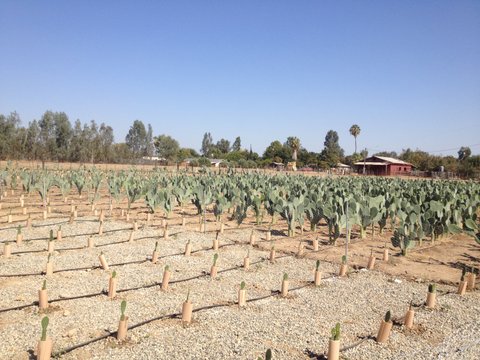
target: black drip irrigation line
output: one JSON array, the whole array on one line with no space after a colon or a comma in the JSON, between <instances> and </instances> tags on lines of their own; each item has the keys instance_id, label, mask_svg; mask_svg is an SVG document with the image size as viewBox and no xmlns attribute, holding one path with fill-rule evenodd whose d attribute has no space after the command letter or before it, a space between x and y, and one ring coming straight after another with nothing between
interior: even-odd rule
<instances>
[{"instance_id":1,"label":"black drip irrigation line","mask_svg":"<svg viewBox=\"0 0 480 360\"><path fill-rule=\"evenodd\" d=\"M72 297L63 297L56 299L49 300L49 303L79 299L84 298L89 298L101 295L105 295L107 291L102 291L102 292L80 295ZM161 285L161 282L156 282L151 284L136 287L120 289L115 292L120 293L145 289ZM210 275L206 272L202 272L204 273L191 277L177 280L173 280L168 283L175 284L189 281L199 279ZM11 311L19 310L37 305L38 305L38 301L32 303L4 309L0 309L0 313ZM218 271L220 273L231 271L243 268L242 264L238 266ZM251 263L251 265L261 263L268 260L268 258L264 258L257 261ZM182 255L183 253L177 254L165 255L161 258L171 257L170 256ZM283 258L288 257L291 255L286 255L277 258ZM100 269L100 266L95 267ZM326 279L331 277L327 277Z\"/></svg>"},{"instance_id":2,"label":"black drip irrigation line","mask_svg":"<svg viewBox=\"0 0 480 360\"><path fill-rule=\"evenodd\" d=\"M98 235L98 232L90 232L92 233L72 234L74 235L63 236L61 241L71 238L87 236L93 236ZM118 232L122 231L133 230L130 226L129 228L114 229L108 230L104 230L103 232L104 234ZM24 242L37 241L45 241L49 240L49 237L38 237L40 238L35 238L23 239ZM13 241L2 240L4 241L0 241L0 243L11 242ZM112 243L110 244L114 244L116 243Z\"/></svg>"}]
</instances>

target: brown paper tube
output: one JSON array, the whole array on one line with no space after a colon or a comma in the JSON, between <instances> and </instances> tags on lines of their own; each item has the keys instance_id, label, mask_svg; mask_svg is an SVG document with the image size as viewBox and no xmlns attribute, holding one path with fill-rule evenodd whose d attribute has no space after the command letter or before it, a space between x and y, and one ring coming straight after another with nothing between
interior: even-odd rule
<instances>
[{"instance_id":1,"label":"brown paper tube","mask_svg":"<svg viewBox=\"0 0 480 360\"><path fill-rule=\"evenodd\" d=\"M286 297L288 294L289 281L288 280L284 280L282 281L281 290L281 295L282 297Z\"/></svg>"},{"instance_id":2,"label":"brown paper tube","mask_svg":"<svg viewBox=\"0 0 480 360\"><path fill-rule=\"evenodd\" d=\"M367 269L372 270L374 268L376 259L374 256L370 256L367 267Z\"/></svg>"},{"instance_id":3,"label":"brown paper tube","mask_svg":"<svg viewBox=\"0 0 480 360\"><path fill-rule=\"evenodd\" d=\"M387 341L390 335L390 334L393 324L392 322L386 322L383 320L382 320L377 336L377 342L382 343Z\"/></svg>"},{"instance_id":4,"label":"brown paper tube","mask_svg":"<svg viewBox=\"0 0 480 360\"><path fill-rule=\"evenodd\" d=\"M436 293L432 293L428 292L427 295L426 306L429 308L434 308L436 303Z\"/></svg>"},{"instance_id":5,"label":"brown paper tube","mask_svg":"<svg viewBox=\"0 0 480 360\"><path fill-rule=\"evenodd\" d=\"M192 318L192 313L193 307L192 303L188 301L189 302L184 302L182 308L182 322L186 323L190 323Z\"/></svg>"},{"instance_id":6,"label":"brown paper tube","mask_svg":"<svg viewBox=\"0 0 480 360\"><path fill-rule=\"evenodd\" d=\"M461 281L459 284L457 291L457 294L461 296L465 295L467 288L467 281Z\"/></svg>"},{"instance_id":7,"label":"brown paper tube","mask_svg":"<svg viewBox=\"0 0 480 360\"><path fill-rule=\"evenodd\" d=\"M19 245L22 243L23 239L23 234L17 234L16 239L16 244Z\"/></svg>"},{"instance_id":8,"label":"brown paper tube","mask_svg":"<svg viewBox=\"0 0 480 360\"><path fill-rule=\"evenodd\" d=\"M48 245L47 252L50 254L54 252L55 242L53 241L48 241Z\"/></svg>"},{"instance_id":9,"label":"brown paper tube","mask_svg":"<svg viewBox=\"0 0 480 360\"><path fill-rule=\"evenodd\" d=\"M47 289L42 289L38 291L39 299L39 309L43 310L48 308L48 300Z\"/></svg>"},{"instance_id":10,"label":"brown paper tube","mask_svg":"<svg viewBox=\"0 0 480 360\"><path fill-rule=\"evenodd\" d=\"M158 261L159 253L158 251L153 251L152 258L152 263L156 263Z\"/></svg>"},{"instance_id":11,"label":"brown paper tube","mask_svg":"<svg viewBox=\"0 0 480 360\"><path fill-rule=\"evenodd\" d=\"M37 360L50 360L53 347L53 341L48 337L43 341L39 341L37 345Z\"/></svg>"},{"instance_id":12,"label":"brown paper tube","mask_svg":"<svg viewBox=\"0 0 480 360\"><path fill-rule=\"evenodd\" d=\"M93 248L94 246L94 239L91 237L89 237L87 241L87 247L89 248Z\"/></svg>"},{"instance_id":13,"label":"brown paper tube","mask_svg":"<svg viewBox=\"0 0 480 360\"><path fill-rule=\"evenodd\" d=\"M104 255L102 253L99 257L100 262L103 269L105 270L109 270L109 267Z\"/></svg>"},{"instance_id":14,"label":"brown paper tube","mask_svg":"<svg viewBox=\"0 0 480 360\"><path fill-rule=\"evenodd\" d=\"M217 275L217 270L218 272L217 266L212 265L210 272L210 276L211 278L215 278Z\"/></svg>"},{"instance_id":15,"label":"brown paper tube","mask_svg":"<svg viewBox=\"0 0 480 360\"><path fill-rule=\"evenodd\" d=\"M315 286L320 286L321 282L321 277L322 273L318 270L315 270L314 278L314 282Z\"/></svg>"},{"instance_id":16,"label":"brown paper tube","mask_svg":"<svg viewBox=\"0 0 480 360\"><path fill-rule=\"evenodd\" d=\"M389 260L389 249L384 249L383 254L383 261L388 262Z\"/></svg>"},{"instance_id":17,"label":"brown paper tube","mask_svg":"<svg viewBox=\"0 0 480 360\"><path fill-rule=\"evenodd\" d=\"M275 249L271 249L270 254L270 262L272 262L272 264L275 260L275 256L276 254Z\"/></svg>"},{"instance_id":18,"label":"brown paper tube","mask_svg":"<svg viewBox=\"0 0 480 360\"><path fill-rule=\"evenodd\" d=\"M109 280L108 297L111 299L115 298L116 294L117 283L117 279L112 277L111 276Z\"/></svg>"},{"instance_id":19,"label":"brown paper tube","mask_svg":"<svg viewBox=\"0 0 480 360\"><path fill-rule=\"evenodd\" d=\"M53 263L51 262L47 262L46 267L46 271L45 271L47 276L52 276L53 274Z\"/></svg>"},{"instance_id":20,"label":"brown paper tube","mask_svg":"<svg viewBox=\"0 0 480 360\"><path fill-rule=\"evenodd\" d=\"M167 290L169 285L170 275L171 277L171 272L167 270L165 270L163 276L161 287L162 290Z\"/></svg>"},{"instance_id":21,"label":"brown paper tube","mask_svg":"<svg viewBox=\"0 0 480 360\"><path fill-rule=\"evenodd\" d=\"M187 243L185 247L185 256L190 256L191 254L191 250L192 248L191 243Z\"/></svg>"},{"instance_id":22,"label":"brown paper tube","mask_svg":"<svg viewBox=\"0 0 480 360\"><path fill-rule=\"evenodd\" d=\"M405 327L409 328L410 330L413 326L414 322L414 314L415 314L414 310L408 309L405 316L404 323Z\"/></svg>"},{"instance_id":23,"label":"brown paper tube","mask_svg":"<svg viewBox=\"0 0 480 360\"><path fill-rule=\"evenodd\" d=\"M5 243L4 246L3 253L4 257L9 258L11 255L11 244L7 243Z\"/></svg>"},{"instance_id":24,"label":"brown paper tube","mask_svg":"<svg viewBox=\"0 0 480 360\"><path fill-rule=\"evenodd\" d=\"M266 240L269 241L271 240L271 231L267 231L266 234Z\"/></svg>"},{"instance_id":25,"label":"brown paper tube","mask_svg":"<svg viewBox=\"0 0 480 360\"><path fill-rule=\"evenodd\" d=\"M246 306L246 289L240 289L238 293L238 303L240 307Z\"/></svg>"},{"instance_id":26,"label":"brown paper tube","mask_svg":"<svg viewBox=\"0 0 480 360\"><path fill-rule=\"evenodd\" d=\"M128 316L125 316L124 320L120 320L119 322L117 334L117 340L122 341L126 339L128 327Z\"/></svg>"},{"instance_id":27,"label":"brown paper tube","mask_svg":"<svg viewBox=\"0 0 480 360\"><path fill-rule=\"evenodd\" d=\"M328 351L327 360L338 360L339 358L340 344L340 340L331 340L330 338L329 343Z\"/></svg>"},{"instance_id":28,"label":"brown paper tube","mask_svg":"<svg viewBox=\"0 0 480 360\"><path fill-rule=\"evenodd\" d=\"M314 251L318 251L319 248L318 241L316 238L314 241L313 239L313 249Z\"/></svg>"},{"instance_id":29,"label":"brown paper tube","mask_svg":"<svg viewBox=\"0 0 480 360\"><path fill-rule=\"evenodd\" d=\"M343 277L344 276L345 276L347 272L348 266L347 264L341 264L339 272L339 276Z\"/></svg>"},{"instance_id":30,"label":"brown paper tube","mask_svg":"<svg viewBox=\"0 0 480 360\"><path fill-rule=\"evenodd\" d=\"M58 230L57 233L57 240L60 241L62 240L62 230Z\"/></svg>"},{"instance_id":31,"label":"brown paper tube","mask_svg":"<svg viewBox=\"0 0 480 360\"><path fill-rule=\"evenodd\" d=\"M244 261L243 266L245 270L248 270L250 266L250 258L248 257L244 257Z\"/></svg>"},{"instance_id":32,"label":"brown paper tube","mask_svg":"<svg viewBox=\"0 0 480 360\"><path fill-rule=\"evenodd\" d=\"M214 239L213 242L213 243L212 247L214 251L217 251L219 247L219 243L218 239Z\"/></svg>"}]
</instances>

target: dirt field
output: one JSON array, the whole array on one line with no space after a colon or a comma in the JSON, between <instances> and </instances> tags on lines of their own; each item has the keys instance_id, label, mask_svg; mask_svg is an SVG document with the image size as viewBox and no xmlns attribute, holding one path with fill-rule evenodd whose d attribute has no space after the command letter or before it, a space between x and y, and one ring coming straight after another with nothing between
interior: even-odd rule
<instances>
[{"instance_id":1,"label":"dirt field","mask_svg":"<svg viewBox=\"0 0 480 360\"><path fill-rule=\"evenodd\" d=\"M18 190L1 201L0 218L0 242L13 241L12 257L0 257L0 286L2 293L0 304L0 326L4 339L0 347L0 359L32 359L40 332L40 320L45 313L50 316L50 335L54 340L54 353L68 359L133 359L166 358L257 359L268 347L274 350L274 359L322 359L326 354L330 329L338 321L342 327L342 357L346 359L428 359L432 358L475 359L480 356L480 346L470 334L478 332L479 292L469 292L462 297L455 294L463 265L479 267L480 246L467 236L438 239L433 246L427 241L404 257L390 243L388 229L382 237L358 239L358 229L354 228L348 250L350 271L346 278L337 277L340 260L345 250L344 238L340 238L336 246L329 245L325 224L316 233L306 231L291 238L286 236L287 226L280 219L272 229L272 239L278 255L272 264L269 259L272 242L265 239L270 219L255 227L253 214L239 227L225 218L225 233L219 236L219 277L212 281L209 274L213 256L212 243L220 226L208 212L206 233L199 233L199 219L193 206L186 209L186 225L182 226L182 216L176 211L169 220L156 213L148 223L146 207L141 199L134 203L127 222L124 201L109 208L110 200L104 190L93 211L87 196L71 195L66 202L55 189L50 195L51 212L45 221L39 195L24 196L33 227L23 229L24 240L20 245L14 244L18 225L25 226L28 215L22 213ZM42 275L47 257L46 245L50 228L55 232L62 225L63 240L56 243L53 255L55 270L53 276ZM388 308L394 313L394 329L390 341L383 346L374 341L380 320ZM120 303L124 298L128 301L129 333L126 341L115 341ZM182 303L190 290L195 309L192 324L183 327L179 318ZM439 305L433 311L424 307L427 285L430 281L438 284ZM46 312L37 310L38 295L43 279L47 279L51 306ZM113 301L104 294L112 269L119 273L119 293ZM417 313L415 327L410 331L402 326L403 316L411 300ZM249 301L245 309L238 309L237 293L241 280L247 283ZM159 289L165 264L173 269L171 289L166 292ZM320 259L323 285L316 289L312 283L315 259ZM289 274L291 292L285 299L278 294L284 272ZM111 266L110 271L99 269L99 251L103 251ZM150 261L155 241L159 241L160 260L156 265ZM364 270L371 252L377 257L375 271ZM98 235L100 210L106 215L104 234ZM242 268L243 259L248 252L253 265L247 272ZM188 240L194 245L191 258L182 255ZM72 203L77 206L78 218L71 224L69 220ZM385 243L391 252L389 262L381 261ZM92 249L86 247L88 237L93 237L96 247ZM170 239L163 239L165 221L168 225ZM312 239L320 242L319 251L312 250ZM249 245L252 228L256 241L253 247ZM133 221L138 223L139 229L132 233ZM304 253L298 254L300 242Z\"/></svg>"}]
</instances>

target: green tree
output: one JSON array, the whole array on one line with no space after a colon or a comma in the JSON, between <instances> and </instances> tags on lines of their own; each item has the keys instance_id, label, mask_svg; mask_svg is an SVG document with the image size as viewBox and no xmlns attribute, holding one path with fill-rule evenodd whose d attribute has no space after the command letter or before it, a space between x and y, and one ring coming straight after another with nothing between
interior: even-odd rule
<instances>
[{"instance_id":1,"label":"green tree","mask_svg":"<svg viewBox=\"0 0 480 360\"><path fill-rule=\"evenodd\" d=\"M227 154L230 150L230 142L227 140L222 138L218 142L217 140L216 149L222 154Z\"/></svg>"},{"instance_id":2,"label":"green tree","mask_svg":"<svg viewBox=\"0 0 480 360\"><path fill-rule=\"evenodd\" d=\"M232 152L236 152L241 150L241 139L238 135L235 139L235 140L232 145L231 150Z\"/></svg>"},{"instance_id":3,"label":"green tree","mask_svg":"<svg viewBox=\"0 0 480 360\"><path fill-rule=\"evenodd\" d=\"M324 148L321 154L322 160L326 162L330 167L334 167L337 163L341 161L344 156L344 150L340 147L339 142L339 137L337 132L333 130L329 130L326 135L324 143Z\"/></svg>"},{"instance_id":4,"label":"green tree","mask_svg":"<svg viewBox=\"0 0 480 360\"><path fill-rule=\"evenodd\" d=\"M180 148L178 141L174 139L170 136L162 134L154 138L154 144L156 151L159 156L164 158L170 161L173 161L177 159L179 154Z\"/></svg>"},{"instance_id":5,"label":"green tree","mask_svg":"<svg viewBox=\"0 0 480 360\"><path fill-rule=\"evenodd\" d=\"M145 126L141 120L135 120L133 124L130 128L128 133L126 137L126 143L132 153L135 157L144 156L147 150L147 141L148 143L147 132Z\"/></svg>"},{"instance_id":6,"label":"green tree","mask_svg":"<svg viewBox=\"0 0 480 360\"><path fill-rule=\"evenodd\" d=\"M300 142L299 138L295 137L288 137L286 143L287 146L291 149L292 153L292 159L295 161L297 161L297 156L298 152L300 149Z\"/></svg>"},{"instance_id":7,"label":"green tree","mask_svg":"<svg viewBox=\"0 0 480 360\"><path fill-rule=\"evenodd\" d=\"M210 157L214 147L212 135L208 132L206 133L205 133L203 137L202 144L200 152L201 152L203 156L208 157Z\"/></svg>"},{"instance_id":8,"label":"green tree","mask_svg":"<svg viewBox=\"0 0 480 360\"><path fill-rule=\"evenodd\" d=\"M462 161L466 159L471 156L471 149L468 147L463 147L463 146L459 149L458 154L458 160Z\"/></svg>"},{"instance_id":9,"label":"green tree","mask_svg":"<svg viewBox=\"0 0 480 360\"><path fill-rule=\"evenodd\" d=\"M357 138L359 135L361 131L360 127L356 124L355 124L351 126L349 130L350 134L354 137L355 143L355 152L353 153L357 153Z\"/></svg>"}]
</instances>

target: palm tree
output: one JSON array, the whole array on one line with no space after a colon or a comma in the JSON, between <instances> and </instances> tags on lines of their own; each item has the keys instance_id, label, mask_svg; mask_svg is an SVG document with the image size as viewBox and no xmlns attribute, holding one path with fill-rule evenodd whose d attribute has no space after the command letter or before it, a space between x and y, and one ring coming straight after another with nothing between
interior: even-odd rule
<instances>
[{"instance_id":1,"label":"palm tree","mask_svg":"<svg viewBox=\"0 0 480 360\"><path fill-rule=\"evenodd\" d=\"M360 127L356 124L355 124L351 126L349 130L350 134L354 137L355 141L355 153L357 153L357 137L360 133L361 131Z\"/></svg>"},{"instance_id":2,"label":"palm tree","mask_svg":"<svg viewBox=\"0 0 480 360\"><path fill-rule=\"evenodd\" d=\"M292 150L292 159L295 161L297 161L297 154L300 149L300 140L296 137L288 137L287 140L287 144Z\"/></svg>"}]
</instances>

